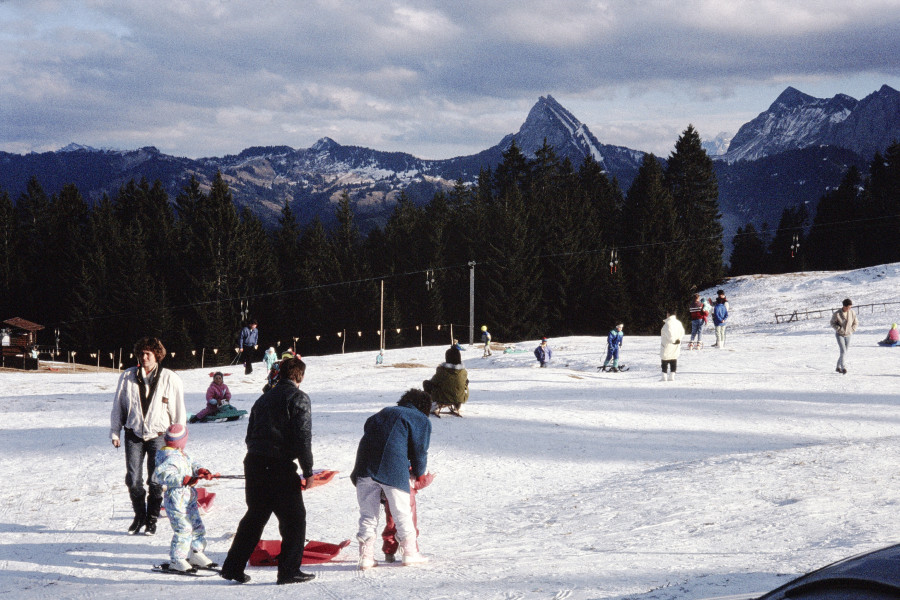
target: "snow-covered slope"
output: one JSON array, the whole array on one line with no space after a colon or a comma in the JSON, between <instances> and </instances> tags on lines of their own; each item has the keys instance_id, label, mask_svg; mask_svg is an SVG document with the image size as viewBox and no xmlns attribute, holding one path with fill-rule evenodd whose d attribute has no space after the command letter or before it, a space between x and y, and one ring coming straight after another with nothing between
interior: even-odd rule
<instances>
[{"instance_id":1,"label":"snow-covered slope","mask_svg":"<svg viewBox=\"0 0 900 600\"><path fill-rule=\"evenodd\" d=\"M170 528L162 521L157 537L131 537L124 533L131 520L123 453L109 445L107 421L117 377L116 373L0 372L0 597L94 599L190 597L196 599L278 598L629 599L690 599L772 588L794 575L849 555L898 541L900 495L897 372L900 350L876 346L892 322L900 320L897 294L900 264L856 271L739 278L723 284L732 308L727 348L681 353L676 382L659 382L658 338L626 335L621 357L632 369L618 374L596 372L606 353L603 337L549 338L555 355L551 368L537 369L531 352L537 341L495 339L516 351L483 359L477 346L463 353L472 392L462 418L434 419L429 468L437 474L433 485L419 494L420 546L432 563L419 569L385 565L361 575L355 568L356 551L350 546L338 562L307 567L318 575L314 583L276 588L272 568L248 568L253 581L245 586L151 574L147 567L167 556ZM347 479L365 419L434 373L444 347L388 349L384 366L376 366L373 353L307 357L308 373L302 388L312 396L315 466L342 471L333 482L305 493L309 538L330 541L354 538L357 516L354 489ZM246 421L191 426L188 449L214 472L241 473ZM774 312L834 308L848 295L861 309L861 327L852 340L849 375L834 374L837 344L825 318L775 325ZM205 520L209 541L208 554L221 561L245 507L241 480L222 480L208 485L218 495ZM262 386L261 368L248 378L234 371L226 378L238 407L250 409ZM202 407L210 367L181 372L190 410ZM279 539L274 519L263 538Z\"/></svg>"}]
</instances>

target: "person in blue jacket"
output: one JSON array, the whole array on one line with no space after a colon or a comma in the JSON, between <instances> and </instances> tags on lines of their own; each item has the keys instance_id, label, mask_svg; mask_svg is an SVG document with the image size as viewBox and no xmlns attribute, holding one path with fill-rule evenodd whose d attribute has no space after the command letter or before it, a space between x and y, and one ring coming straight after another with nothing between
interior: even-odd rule
<instances>
[{"instance_id":1,"label":"person in blue jacket","mask_svg":"<svg viewBox=\"0 0 900 600\"><path fill-rule=\"evenodd\" d=\"M609 332L607 340L608 345L606 358L603 365L603 369L607 368L611 360L613 361L611 370L618 373L619 367L619 350L622 344L624 335L623 333L624 323L619 323Z\"/></svg>"},{"instance_id":2,"label":"person in blue jacket","mask_svg":"<svg viewBox=\"0 0 900 600\"><path fill-rule=\"evenodd\" d=\"M366 420L363 436L359 443L355 465L350 477L356 488L360 514L357 538L359 542L359 569L366 570L375 566L374 553L381 502L383 496L396 523L397 535L405 566L428 561L417 549L416 529L411 515L410 484L427 476L427 457L432 427L428 417L432 407L431 397L422 390L410 389L401 397L396 406L386 407Z\"/></svg>"},{"instance_id":3,"label":"person in blue jacket","mask_svg":"<svg viewBox=\"0 0 900 600\"><path fill-rule=\"evenodd\" d=\"M713 347L723 348L725 344L726 324L728 317L728 312L729 305L724 290L719 289L717 293L717 297L713 306L713 321L715 328L716 342Z\"/></svg>"},{"instance_id":4,"label":"person in blue jacket","mask_svg":"<svg viewBox=\"0 0 900 600\"><path fill-rule=\"evenodd\" d=\"M547 366L547 364L552 358L552 349L549 347L547 338L543 337L539 346L534 350L534 354L539 363L542 368Z\"/></svg>"},{"instance_id":5,"label":"person in blue jacket","mask_svg":"<svg viewBox=\"0 0 900 600\"><path fill-rule=\"evenodd\" d=\"M245 374L252 374L252 363L255 351L258 347L258 323L254 318L242 330L239 337L236 349L237 353L242 355L242 361L245 367Z\"/></svg>"}]
</instances>

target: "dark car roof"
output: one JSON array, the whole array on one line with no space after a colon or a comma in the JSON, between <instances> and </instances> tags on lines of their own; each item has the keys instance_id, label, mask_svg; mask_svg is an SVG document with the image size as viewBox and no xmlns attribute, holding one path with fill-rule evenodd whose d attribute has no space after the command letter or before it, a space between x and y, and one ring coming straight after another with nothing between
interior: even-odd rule
<instances>
[{"instance_id":1,"label":"dark car roof","mask_svg":"<svg viewBox=\"0 0 900 600\"><path fill-rule=\"evenodd\" d=\"M762 596L757 600L778 600L787 598L796 599L854 598L876 600L884 598L900 598L900 543L892 546L846 558L798 578Z\"/></svg>"}]
</instances>

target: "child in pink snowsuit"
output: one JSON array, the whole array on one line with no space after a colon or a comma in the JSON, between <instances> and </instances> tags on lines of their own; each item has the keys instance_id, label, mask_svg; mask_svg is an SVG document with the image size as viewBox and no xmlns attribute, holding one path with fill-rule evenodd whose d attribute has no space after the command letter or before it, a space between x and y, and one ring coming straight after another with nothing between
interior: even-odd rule
<instances>
[{"instance_id":1,"label":"child in pink snowsuit","mask_svg":"<svg viewBox=\"0 0 900 600\"><path fill-rule=\"evenodd\" d=\"M195 423L203 419L208 416L215 415L223 405L229 403L231 398L231 394L228 387L224 382L224 375L220 372L215 372L213 380L207 391L206 396L207 404L205 408L191 418L190 422Z\"/></svg>"},{"instance_id":2,"label":"child in pink snowsuit","mask_svg":"<svg viewBox=\"0 0 900 600\"><path fill-rule=\"evenodd\" d=\"M396 537L397 529L388 504L383 497L382 502L385 509L386 520L385 527L382 533L383 543L382 547L385 557L385 562L390 563L396 560L395 556L399 547L399 543ZM410 500L412 520L416 531L416 538L420 534L417 526L416 493L420 490L430 485L434 478L434 474L427 473L418 479L411 478L410 483Z\"/></svg>"}]
</instances>

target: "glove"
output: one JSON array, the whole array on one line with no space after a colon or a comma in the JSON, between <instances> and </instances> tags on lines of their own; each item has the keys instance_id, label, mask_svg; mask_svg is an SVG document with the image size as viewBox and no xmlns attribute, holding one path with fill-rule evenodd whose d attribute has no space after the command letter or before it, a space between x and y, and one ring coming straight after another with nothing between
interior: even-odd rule
<instances>
[{"instance_id":1,"label":"glove","mask_svg":"<svg viewBox=\"0 0 900 600\"><path fill-rule=\"evenodd\" d=\"M673 344L677 344L676 345L681 343L681 340L677 340L673 342Z\"/></svg>"},{"instance_id":2,"label":"glove","mask_svg":"<svg viewBox=\"0 0 900 600\"><path fill-rule=\"evenodd\" d=\"M197 477L206 480L212 480L214 476L208 469L202 468L197 470Z\"/></svg>"},{"instance_id":3,"label":"glove","mask_svg":"<svg viewBox=\"0 0 900 600\"><path fill-rule=\"evenodd\" d=\"M195 486L199 479L199 477L195 476L185 476L182 482L183 487Z\"/></svg>"},{"instance_id":4,"label":"glove","mask_svg":"<svg viewBox=\"0 0 900 600\"><path fill-rule=\"evenodd\" d=\"M417 477L413 481L413 488L418 491L423 489L432 483L434 478L434 474L430 473L426 473L422 475Z\"/></svg>"}]
</instances>

